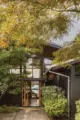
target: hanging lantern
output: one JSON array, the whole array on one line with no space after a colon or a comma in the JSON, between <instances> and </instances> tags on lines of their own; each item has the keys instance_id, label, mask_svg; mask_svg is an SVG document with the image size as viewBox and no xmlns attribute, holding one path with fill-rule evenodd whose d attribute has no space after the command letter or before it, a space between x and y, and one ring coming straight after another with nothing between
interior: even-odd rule
<instances>
[{"instance_id":1,"label":"hanging lantern","mask_svg":"<svg viewBox=\"0 0 80 120\"><path fill-rule=\"evenodd\" d=\"M55 75L52 73L49 74L49 79L52 80L54 79Z\"/></svg>"}]
</instances>

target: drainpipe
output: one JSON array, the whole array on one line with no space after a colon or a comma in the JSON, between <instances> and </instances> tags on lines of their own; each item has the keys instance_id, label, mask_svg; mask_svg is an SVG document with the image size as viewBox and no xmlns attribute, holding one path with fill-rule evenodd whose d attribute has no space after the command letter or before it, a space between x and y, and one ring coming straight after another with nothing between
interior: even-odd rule
<instances>
[{"instance_id":1,"label":"drainpipe","mask_svg":"<svg viewBox=\"0 0 80 120\"><path fill-rule=\"evenodd\" d=\"M66 77L68 81L68 91L67 95L68 99L68 120L70 120L70 76L59 73L52 71L49 70L50 73L53 73L60 76Z\"/></svg>"}]
</instances>

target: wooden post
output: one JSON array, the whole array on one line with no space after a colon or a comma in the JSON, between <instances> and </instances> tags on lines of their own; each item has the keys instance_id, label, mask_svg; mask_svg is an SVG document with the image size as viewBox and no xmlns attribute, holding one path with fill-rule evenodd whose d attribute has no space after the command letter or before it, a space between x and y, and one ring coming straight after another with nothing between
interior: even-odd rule
<instances>
[{"instance_id":1,"label":"wooden post","mask_svg":"<svg viewBox=\"0 0 80 120\"><path fill-rule=\"evenodd\" d=\"M43 105L42 104L42 83L43 82L39 81L39 106Z\"/></svg>"},{"instance_id":2,"label":"wooden post","mask_svg":"<svg viewBox=\"0 0 80 120\"><path fill-rule=\"evenodd\" d=\"M22 106L28 106L29 95L28 92L28 85L27 81L23 81L22 94Z\"/></svg>"}]
</instances>

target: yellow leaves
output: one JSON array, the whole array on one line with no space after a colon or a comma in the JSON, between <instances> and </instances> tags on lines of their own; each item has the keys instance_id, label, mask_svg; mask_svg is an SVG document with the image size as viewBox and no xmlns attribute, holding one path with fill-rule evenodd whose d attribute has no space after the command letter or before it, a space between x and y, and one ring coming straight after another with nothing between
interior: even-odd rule
<instances>
[{"instance_id":1,"label":"yellow leaves","mask_svg":"<svg viewBox=\"0 0 80 120\"><path fill-rule=\"evenodd\" d=\"M0 35L1 39L7 38L6 39L14 40L18 41L19 39L19 42L24 44L25 39L24 32L26 36L30 33L31 35L30 29L31 31L32 23L34 22L34 18L32 14L31 16L30 14L27 10L25 6L24 2L19 2L21 3L16 2L16 3L7 5L5 9L3 9L3 14L5 18L5 20L1 23L0 24L0 31L1 37Z\"/></svg>"},{"instance_id":2,"label":"yellow leaves","mask_svg":"<svg viewBox=\"0 0 80 120\"><path fill-rule=\"evenodd\" d=\"M0 0L0 3L2 3L6 2L6 0Z\"/></svg>"},{"instance_id":3,"label":"yellow leaves","mask_svg":"<svg viewBox=\"0 0 80 120\"><path fill-rule=\"evenodd\" d=\"M16 25L17 20L16 19L14 15L10 16L12 17L8 16L6 21L2 23L4 24L1 25L0 34L1 32L4 36L7 32L8 35L11 31Z\"/></svg>"},{"instance_id":4,"label":"yellow leaves","mask_svg":"<svg viewBox=\"0 0 80 120\"><path fill-rule=\"evenodd\" d=\"M45 0L40 0L41 4L42 3L48 2Z\"/></svg>"},{"instance_id":5,"label":"yellow leaves","mask_svg":"<svg viewBox=\"0 0 80 120\"><path fill-rule=\"evenodd\" d=\"M39 27L38 27L40 22L37 22L40 20L41 22L41 19L37 17L33 14L32 14L32 10L33 8L33 12L34 14L34 5L28 5L25 1L21 2L23 1L10 1L4 4L6 5L1 8L0 6L0 11L1 13L0 17L2 21L0 23L0 39L1 41L0 46L4 48L7 46L8 46L6 42L5 43L4 39L9 41L9 45L12 45L16 47L23 45L24 45L29 48L29 47L34 45L34 43L37 44L37 42L32 42L34 41L32 40L37 41L39 40L37 39L41 38L38 36L41 36L41 29L39 34ZM4 19L1 18L3 17ZM36 9L38 8L35 8ZM42 27L41 28L42 30Z\"/></svg>"},{"instance_id":6,"label":"yellow leaves","mask_svg":"<svg viewBox=\"0 0 80 120\"><path fill-rule=\"evenodd\" d=\"M20 39L20 44L24 45L26 42L25 37L23 35Z\"/></svg>"},{"instance_id":7,"label":"yellow leaves","mask_svg":"<svg viewBox=\"0 0 80 120\"><path fill-rule=\"evenodd\" d=\"M8 48L9 47L9 43L6 41L0 40L0 48Z\"/></svg>"}]
</instances>

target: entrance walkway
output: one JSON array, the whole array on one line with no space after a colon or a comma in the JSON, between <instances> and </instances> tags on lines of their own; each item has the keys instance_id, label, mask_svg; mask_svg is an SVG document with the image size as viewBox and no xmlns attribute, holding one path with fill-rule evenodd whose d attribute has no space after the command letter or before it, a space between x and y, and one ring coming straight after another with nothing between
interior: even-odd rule
<instances>
[{"instance_id":1,"label":"entrance walkway","mask_svg":"<svg viewBox=\"0 0 80 120\"><path fill-rule=\"evenodd\" d=\"M15 118L15 120L49 120L49 119L45 112L43 111L45 110L39 109L41 110L37 109L34 109L30 110L23 110L19 112L19 113Z\"/></svg>"},{"instance_id":2,"label":"entrance walkway","mask_svg":"<svg viewBox=\"0 0 80 120\"><path fill-rule=\"evenodd\" d=\"M42 108L35 108L37 109L32 108L28 109L29 108L24 108L24 109L17 113L18 114L13 115L13 116L12 118L10 114L9 113L6 117L4 113L4 116L1 118L3 119L0 119L1 120L50 120L46 113L45 112Z\"/></svg>"}]
</instances>

